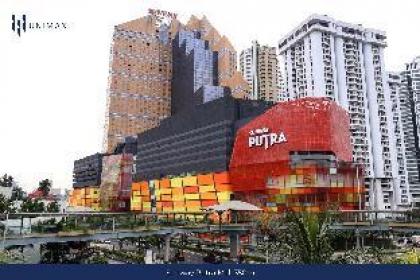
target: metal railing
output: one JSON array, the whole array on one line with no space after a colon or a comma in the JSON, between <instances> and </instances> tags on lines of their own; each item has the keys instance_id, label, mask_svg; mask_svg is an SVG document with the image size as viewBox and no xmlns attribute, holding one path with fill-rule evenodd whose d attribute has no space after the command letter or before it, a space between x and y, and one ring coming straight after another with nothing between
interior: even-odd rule
<instances>
[{"instance_id":1,"label":"metal railing","mask_svg":"<svg viewBox=\"0 0 420 280\"><path fill-rule=\"evenodd\" d=\"M250 218L224 222L223 225L211 220L205 212L165 213L125 212L116 213L104 212L71 212L69 213L16 213L0 214L0 231L2 239L2 248L4 248L7 239L33 237L52 236L58 238L63 237L125 232L154 232L158 235L164 229L182 229L186 232L195 232L199 229L210 232L216 232L225 233L234 232L257 231L256 225L259 219L259 214L253 214ZM388 223L394 225L413 225L417 224L420 229L420 216L412 211L385 211L363 210L343 210L341 211L330 211L326 214L330 224L349 225L371 225ZM283 219L287 213L263 213L270 215L276 219Z\"/></svg>"},{"instance_id":2,"label":"metal railing","mask_svg":"<svg viewBox=\"0 0 420 280\"><path fill-rule=\"evenodd\" d=\"M196 213L137 213L133 212L121 213L95 212L74 212L70 213L16 213L0 214L0 231L2 239L2 247L3 249L7 239L19 239L41 237L63 237L115 233L124 232L161 231L166 228L198 228L208 224L206 217L202 212Z\"/></svg>"}]
</instances>

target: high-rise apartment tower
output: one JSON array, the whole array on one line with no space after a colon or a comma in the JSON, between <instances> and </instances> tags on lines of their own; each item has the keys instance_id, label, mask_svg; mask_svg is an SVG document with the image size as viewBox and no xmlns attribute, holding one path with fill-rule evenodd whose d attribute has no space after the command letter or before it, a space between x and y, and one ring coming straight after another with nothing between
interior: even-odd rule
<instances>
[{"instance_id":1,"label":"high-rise apartment tower","mask_svg":"<svg viewBox=\"0 0 420 280\"><path fill-rule=\"evenodd\" d=\"M401 115L403 130L402 136L404 140L406 163L409 192L414 206L420 207L420 57L416 57L412 62L406 64L405 70L401 72L400 104L401 108Z\"/></svg>"},{"instance_id":2,"label":"high-rise apartment tower","mask_svg":"<svg viewBox=\"0 0 420 280\"><path fill-rule=\"evenodd\" d=\"M400 73L388 72L388 80L387 82L390 94L390 98L392 103L392 117L394 125L394 131L392 132L395 136L396 151L398 174L400 182L399 188L395 187L387 191L389 195L394 197L394 200L399 209L410 208L411 206L411 198L409 192L409 187L407 163L406 138L410 131L405 120L408 115L404 112L406 105L406 101L401 94L401 78Z\"/></svg>"},{"instance_id":3,"label":"high-rise apartment tower","mask_svg":"<svg viewBox=\"0 0 420 280\"><path fill-rule=\"evenodd\" d=\"M389 90L387 84L387 76L384 65L384 49L386 45L386 36L384 32L365 28L360 25L345 23L327 16L313 15L308 18L279 42L280 53L284 58L285 69L284 74L286 95L289 100L308 96L319 97L327 97L335 101L347 110L350 116L351 139L353 147L353 161L362 165L365 173L367 192L367 205L374 209L393 209L397 207L394 197L390 197L389 189L399 188L398 170L395 147L395 141L393 133L392 106Z\"/></svg>"},{"instance_id":4,"label":"high-rise apartment tower","mask_svg":"<svg viewBox=\"0 0 420 280\"><path fill-rule=\"evenodd\" d=\"M240 55L240 69L241 73L247 82L250 88L249 98L256 100L258 99L270 101L279 101L280 88L279 73L279 66L275 47L270 47L265 45L261 46L257 41L253 41L251 47L242 51Z\"/></svg>"}]
</instances>

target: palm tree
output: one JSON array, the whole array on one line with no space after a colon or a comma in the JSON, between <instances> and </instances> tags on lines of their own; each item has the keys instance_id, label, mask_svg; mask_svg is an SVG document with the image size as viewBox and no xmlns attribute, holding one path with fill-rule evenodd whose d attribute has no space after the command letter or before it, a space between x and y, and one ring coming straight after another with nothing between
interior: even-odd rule
<instances>
[{"instance_id":1,"label":"palm tree","mask_svg":"<svg viewBox=\"0 0 420 280\"><path fill-rule=\"evenodd\" d=\"M48 196L49 193L51 188L52 184L51 180L47 179L45 179L41 181L40 180L38 190L42 192L44 196Z\"/></svg>"},{"instance_id":2,"label":"palm tree","mask_svg":"<svg viewBox=\"0 0 420 280\"><path fill-rule=\"evenodd\" d=\"M285 238L288 243L290 250L290 255L291 259L298 263L311 264L321 264L330 262L333 252L328 236L328 232L327 214L323 213L316 214L304 212L302 213L289 213L286 217L286 231Z\"/></svg>"},{"instance_id":3,"label":"palm tree","mask_svg":"<svg viewBox=\"0 0 420 280\"><path fill-rule=\"evenodd\" d=\"M265 236L263 248L270 262L312 264L330 263L332 257L333 251L329 237L331 235L328 231L327 214L323 213L318 214L305 212L299 213L290 212L280 215L271 213L264 214L260 216L257 228L261 234Z\"/></svg>"}]
</instances>

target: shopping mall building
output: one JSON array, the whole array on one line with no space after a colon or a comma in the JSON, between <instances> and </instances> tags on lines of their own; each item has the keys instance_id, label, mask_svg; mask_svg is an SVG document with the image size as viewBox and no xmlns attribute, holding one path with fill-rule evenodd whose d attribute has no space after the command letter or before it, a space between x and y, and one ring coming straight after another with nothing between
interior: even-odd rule
<instances>
[{"instance_id":1,"label":"shopping mall building","mask_svg":"<svg viewBox=\"0 0 420 280\"><path fill-rule=\"evenodd\" d=\"M131 211L158 212L197 212L208 206L232 200L240 200L250 202L268 211L283 211L287 210L319 212L328 209L358 209L363 206L363 173L352 161L348 114L334 102L321 98L308 98L275 104L265 103L260 101L238 100L226 96L164 120L160 126L138 135L130 205Z\"/></svg>"},{"instance_id":2,"label":"shopping mall building","mask_svg":"<svg viewBox=\"0 0 420 280\"><path fill-rule=\"evenodd\" d=\"M205 207L231 200L247 201L269 211L281 212L286 210L319 212L328 209L359 209L364 207L363 173L352 161L352 149L350 141L349 117L345 110L330 100L323 98L307 98L274 104L260 101L234 99L230 95L192 107L162 121L159 126L127 139L115 149L114 153L93 155L75 162L74 177L74 190L70 197L70 205L87 207L104 211L138 211L164 213L199 212Z\"/></svg>"}]
</instances>

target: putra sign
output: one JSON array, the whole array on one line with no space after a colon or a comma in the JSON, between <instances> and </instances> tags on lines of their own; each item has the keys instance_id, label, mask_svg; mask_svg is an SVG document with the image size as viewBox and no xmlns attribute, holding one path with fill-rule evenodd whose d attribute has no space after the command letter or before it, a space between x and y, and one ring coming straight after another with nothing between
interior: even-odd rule
<instances>
[{"instance_id":1,"label":"putra sign","mask_svg":"<svg viewBox=\"0 0 420 280\"><path fill-rule=\"evenodd\" d=\"M275 133L270 133L269 129L264 127L264 128L255 129L250 131L249 134L248 144L249 148L256 147L264 147L266 150L276 144L280 144L286 142L287 142L287 138L283 132Z\"/></svg>"}]
</instances>

